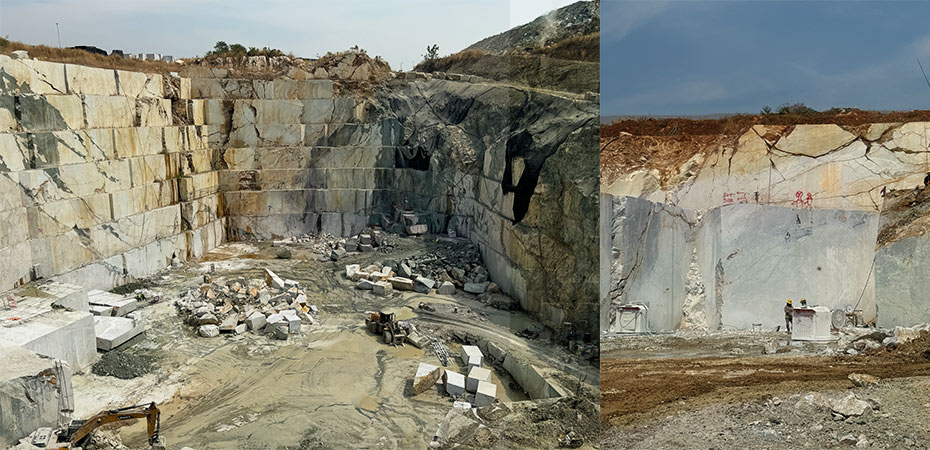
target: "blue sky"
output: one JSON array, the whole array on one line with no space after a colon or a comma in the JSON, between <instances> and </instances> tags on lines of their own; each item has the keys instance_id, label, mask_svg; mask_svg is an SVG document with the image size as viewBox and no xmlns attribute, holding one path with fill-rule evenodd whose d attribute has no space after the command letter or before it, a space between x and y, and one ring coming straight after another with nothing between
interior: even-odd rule
<instances>
[{"instance_id":1,"label":"blue sky","mask_svg":"<svg viewBox=\"0 0 930 450\"><path fill-rule=\"evenodd\" d=\"M602 0L601 28L601 115L691 115L759 111L763 106L802 102L820 111L834 106L886 110L930 109L930 91L915 59L919 58L930 75L930 2L878 1L780 2L758 1L654 1Z\"/></svg>"},{"instance_id":2,"label":"blue sky","mask_svg":"<svg viewBox=\"0 0 930 450\"><path fill-rule=\"evenodd\" d=\"M60 22L62 46L92 45L109 50L116 48L129 52L155 52L182 57L204 54L218 40L258 47L271 46L299 56L312 57L358 45L370 54L383 56L394 69L408 69L421 60L427 45L439 44L441 54L453 53L479 40L532 20L550 10L572 3L566 0L267 0L0 0L0 36L32 44L57 45L55 22Z\"/></svg>"}]
</instances>

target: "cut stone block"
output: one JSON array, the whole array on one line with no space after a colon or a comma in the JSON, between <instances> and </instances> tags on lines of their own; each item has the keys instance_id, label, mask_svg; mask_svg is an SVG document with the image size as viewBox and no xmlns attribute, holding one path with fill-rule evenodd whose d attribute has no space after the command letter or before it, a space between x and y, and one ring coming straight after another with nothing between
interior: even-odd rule
<instances>
[{"instance_id":1,"label":"cut stone block","mask_svg":"<svg viewBox=\"0 0 930 450\"><path fill-rule=\"evenodd\" d=\"M414 285L414 281L408 278L402 277L390 277L387 281L391 284L393 288L402 291L413 291L415 286Z\"/></svg>"},{"instance_id":2,"label":"cut stone block","mask_svg":"<svg viewBox=\"0 0 930 450\"><path fill-rule=\"evenodd\" d=\"M355 287L360 290L373 290L374 286L374 283L367 279L360 279Z\"/></svg>"},{"instance_id":3,"label":"cut stone block","mask_svg":"<svg viewBox=\"0 0 930 450\"><path fill-rule=\"evenodd\" d=\"M418 224L418 216L415 214L403 214L402 217L405 226L412 226Z\"/></svg>"},{"instance_id":4,"label":"cut stone block","mask_svg":"<svg viewBox=\"0 0 930 450\"><path fill-rule=\"evenodd\" d=\"M380 281L373 284L373 290L372 288L374 294L383 296L391 294L393 292L393 288L391 283L384 281Z\"/></svg>"},{"instance_id":5,"label":"cut stone block","mask_svg":"<svg viewBox=\"0 0 930 450\"><path fill-rule=\"evenodd\" d=\"M55 359L42 356L24 348L0 343L0 404L5 405L0 411L0 448L8 448L40 427L58 427L59 411L67 405L74 405L70 371L67 364L57 364Z\"/></svg>"},{"instance_id":6,"label":"cut stone block","mask_svg":"<svg viewBox=\"0 0 930 450\"><path fill-rule=\"evenodd\" d=\"M487 289L488 283L464 283L464 291L472 294L476 294L476 295L485 293Z\"/></svg>"},{"instance_id":7,"label":"cut stone block","mask_svg":"<svg viewBox=\"0 0 930 450\"><path fill-rule=\"evenodd\" d=\"M497 361L503 361L506 353L497 343L493 342L488 342L488 350L490 357Z\"/></svg>"},{"instance_id":8,"label":"cut stone block","mask_svg":"<svg viewBox=\"0 0 930 450\"><path fill-rule=\"evenodd\" d=\"M88 292L88 304L108 307L112 308L112 315L118 317L123 317L138 308L138 303L135 299L111 293L98 290L92 290Z\"/></svg>"},{"instance_id":9,"label":"cut stone block","mask_svg":"<svg viewBox=\"0 0 930 450\"><path fill-rule=\"evenodd\" d=\"M459 397L465 394L466 390L466 377L462 374L456 372L444 371L444 382L446 391L450 396Z\"/></svg>"},{"instance_id":10,"label":"cut stone block","mask_svg":"<svg viewBox=\"0 0 930 450\"><path fill-rule=\"evenodd\" d=\"M357 264L345 265L345 272L346 278L353 281L357 281L360 277L359 274L361 271L360 265Z\"/></svg>"},{"instance_id":11,"label":"cut stone block","mask_svg":"<svg viewBox=\"0 0 930 450\"><path fill-rule=\"evenodd\" d=\"M419 363L413 382L413 390L414 394L419 394L425 391L434 385L440 378L442 374L442 369L439 367L434 365L423 363Z\"/></svg>"},{"instance_id":12,"label":"cut stone block","mask_svg":"<svg viewBox=\"0 0 930 450\"><path fill-rule=\"evenodd\" d=\"M265 269L266 275L266 284L269 286L274 287L281 290L285 290L285 283L282 279L269 269Z\"/></svg>"},{"instance_id":13,"label":"cut stone block","mask_svg":"<svg viewBox=\"0 0 930 450\"><path fill-rule=\"evenodd\" d=\"M489 406L493 404L496 398L497 385L493 383L484 381L478 381L475 399L475 406L480 407Z\"/></svg>"},{"instance_id":14,"label":"cut stone block","mask_svg":"<svg viewBox=\"0 0 930 450\"><path fill-rule=\"evenodd\" d=\"M446 281L441 284L437 290L437 293L443 295L454 295L456 290L454 284L448 281Z\"/></svg>"},{"instance_id":15,"label":"cut stone block","mask_svg":"<svg viewBox=\"0 0 930 450\"><path fill-rule=\"evenodd\" d=\"M77 311L89 311L88 300L89 294L83 287L76 285L58 282L50 282L42 285L39 289L45 294L56 298L54 304L60 306Z\"/></svg>"},{"instance_id":16,"label":"cut stone block","mask_svg":"<svg viewBox=\"0 0 930 450\"><path fill-rule=\"evenodd\" d=\"M467 365L469 368L474 367L480 367L482 363L483 358L483 354L477 346L467 345L463 345L461 351L460 356L466 366Z\"/></svg>"},{"instance_id":17,"label":"cut stone block","mask_svg":"<svg viewBox=\"0 0 930 450\"><path fill-rule=\"evenodd\" d=\"M393 272L390 267L384 267L379 271L375 271L370 273L369 278L373 280L380 281L385 281L393 275Z\"/></svg>"},{"instance_id":18,"label":"cut stone block","mask_svg":"<svg viewBox=\"0 0 930 450\"><path fill-rule=\"evenodd\" d=\"M97 349L104 351L108 351L115 348L143 332L145 328L144 320L124 317L94 316L94 324Z\"/></svg>"},{"instance_id":19,"label":"cut stone block","mask_svg":"<svg viewBox=\"0 0 930 450\"><path fill-rule=\"evenodd\" d=\"M359 243L358 248L360 252L370 252L374 251L373 246L369 244L360 244Z\"/></svg>"},{"instance_id":20,"label":"cut stone block","mask_svg":"<svg viewBox=\"0 0 930 450\"><path fill-rule=\"evenodd\" d=\"M222 322L219 326L219 330L222 332L233 332L238 324L238 315L234 313L228 315Z\"/></svg>"},{"instance_id":21,"label":"cut stone block","mask_svg":"<svg viewBox=\"0 0 930 450\"><path fill-rule=\"evenodd\" d=\"M408 278L412 278L413 277L413 273L409 266L405 263L401 263L398 268L397 270L398 274L402 277Z\"/></svg>"},{"instance_id":22,"label":"cut stone block","mask_svg":"<svg viewBox=\"0 0 930 450\"><path fill-rule=\"evenodd\" d=\"M109 306L97 305L89 305L90 312L96 316L112 316L113 311L113 307Z\"/></svg>"},{"instance_id":23,"label":"cut stone block","mask_svg":"<svg viewBox=\"0 0 930 450\"><path fill-rule=\"evenodd\" d=\"M268 315L267 319L267 323L265 329L270 330L278 325L282 325L287 326L287 321L284 316L285 315L278 313Z\"/></svg>"},{"instance_id":24,"label":"cut stone block","mask_svg":"<svg viewBox=\"0 0 930 450\"><path fill-rule=\"evenodd\" d=\"M249 329L254 330L262 330L267 322L266 316L260 312L254 312L247 318L245 322Z\"/></svg>"},{"instance_id":25,"label":"cut stone block","mask_svg":"<svg viewBox=\"0 0 930 450\"><path fill-rule=\"evenodd\" d=\"M412 225L407 227L407 233L411 235L420 235L428 233L428 226L425 224L418 224L416 225Z\"/></svg>"},{"instance_id":26,"label":"cut stone block","mask_svg":"<svg viewBox=\"0 0 930 450\"><path fill-rule=\"evenodd\" d=\"M490 370L480 367L472 366L469 371L466 380L466 390L469 392L476 392L480 381L490 382L491 378L491 374Z\"/></svg>"},{"instance_id":27,"label":"cut stone block","mask_svg":"<svg viewBox=\"0 0 930 450\"><path fill-rule=\"evenodd\" d=\"M296 311L289 310L283 315L288 327L288 332L293 334L294 333L300 333L301 320Z\"/></svg>"},{"instance_id":28,"label":"cut stone block","mask_svg":"<svg viewBox=\"0 0 930 450\"><path fill-rule=\"evenodd\" d=\"M22 297L17 296L17 309L0 309L0 342L23 347L39 354L67 361L75 371L83 370L93 364L98 356L95 337L94 316L87 311L73 311L68 309L54 308L50 298ZM19 320L9 320L14 317Z\"/></svg>"},{"instance_id":29,"label":"cut stone block","mask_svg":"<svg viewBox=\"0 0 930 450\"><path fill-rule=\"evenodd\" d=\"M245 333L248 329L248 328L245 322L241 324L237 325L233 331L233 334L238 335Z\"/></svg>"}]
</instances>

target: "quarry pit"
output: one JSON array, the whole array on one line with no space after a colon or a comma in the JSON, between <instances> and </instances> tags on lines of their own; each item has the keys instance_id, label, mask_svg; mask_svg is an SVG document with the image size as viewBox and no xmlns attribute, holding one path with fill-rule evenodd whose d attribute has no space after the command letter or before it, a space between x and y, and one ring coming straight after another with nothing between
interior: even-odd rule
<instances>
[{"instance_id":1,"label":"quarry pit","mask_svg":"<svg viewBox=\"0 0 930 450\"><path fill-rule=\"evenodd\" d=\"M375 445L388 448L474 446L554 446L568 432L590 447L598 441L597 240L597 94L531 87L456 73L397 72L355 48L308 63L284 57L179 65L177 72L135 71L40 60L19 52L0 57L0 291L4 291L0 330L5 354L30 363L0 378L0 420L0 449L51 428L110 409L156 402L161 411L160 435L173 448L322 448ZM97 448L147 447L145 426L132 423L102 428ZM391 345L365 326L372 312L392 313L409 335ZM482 357L467 362L463 345ZM457 374L471 387L459 392Z\"/></svg>"}]
</instances>

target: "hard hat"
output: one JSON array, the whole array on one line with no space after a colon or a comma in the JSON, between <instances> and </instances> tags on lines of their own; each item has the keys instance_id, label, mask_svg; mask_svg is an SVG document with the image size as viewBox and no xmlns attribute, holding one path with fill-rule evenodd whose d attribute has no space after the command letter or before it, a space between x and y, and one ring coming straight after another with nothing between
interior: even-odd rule
<instances>
[{"instance_id":1,"label":"hard hat","mask_svg":"<svg viewBox=\"0 0 930 450\"><path fill-rule=\"evenodd\" d=\"M790 298L788 299L787 300L787 304L792 304L792 300Z\"/></svg>"}]
</instances>

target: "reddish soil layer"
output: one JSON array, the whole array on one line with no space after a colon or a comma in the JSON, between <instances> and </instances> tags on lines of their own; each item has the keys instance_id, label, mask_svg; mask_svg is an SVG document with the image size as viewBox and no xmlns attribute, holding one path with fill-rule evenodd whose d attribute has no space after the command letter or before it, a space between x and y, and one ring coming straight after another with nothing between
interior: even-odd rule
<instances>
[{"instance_id":1,"label":"reddish soil layer","mask_svg":"<svg viewBox=\"0 0 930 450\"><path fill-rule=\"evenodd\" d=\"M832 357L809 356L795 357L774 356L649 359L605 359L601 366L601 427L642 423L683 410L716 403L733 403L764 398L768 396L820 389L849 387L848 375L852 373L866 373L882 378L894 378L930 375L930 332L923 332L920 337L894 350L880 349L860 356Z\"/></svg>"},{"instance_id":2,"label":"reddish soil layer","mask_svg":"<svg viewBox=\"0 0 930 450\"><path fill-rule=\"evenodd\" d=\"M619 120L609 125L601 125L601 138L612 137L624 132L636 135L651 136L695 135L724 135L741 134L754 125L788 125L813 124L836 124L842 126L853 126L876 123L930 121L930 110L920 110L886 113L853 109L849 109L842 112L829 112L806 114L737 115L719 119L698 120L677 118L659 119L652 118Z\"/></svg>"}]
</instances>

